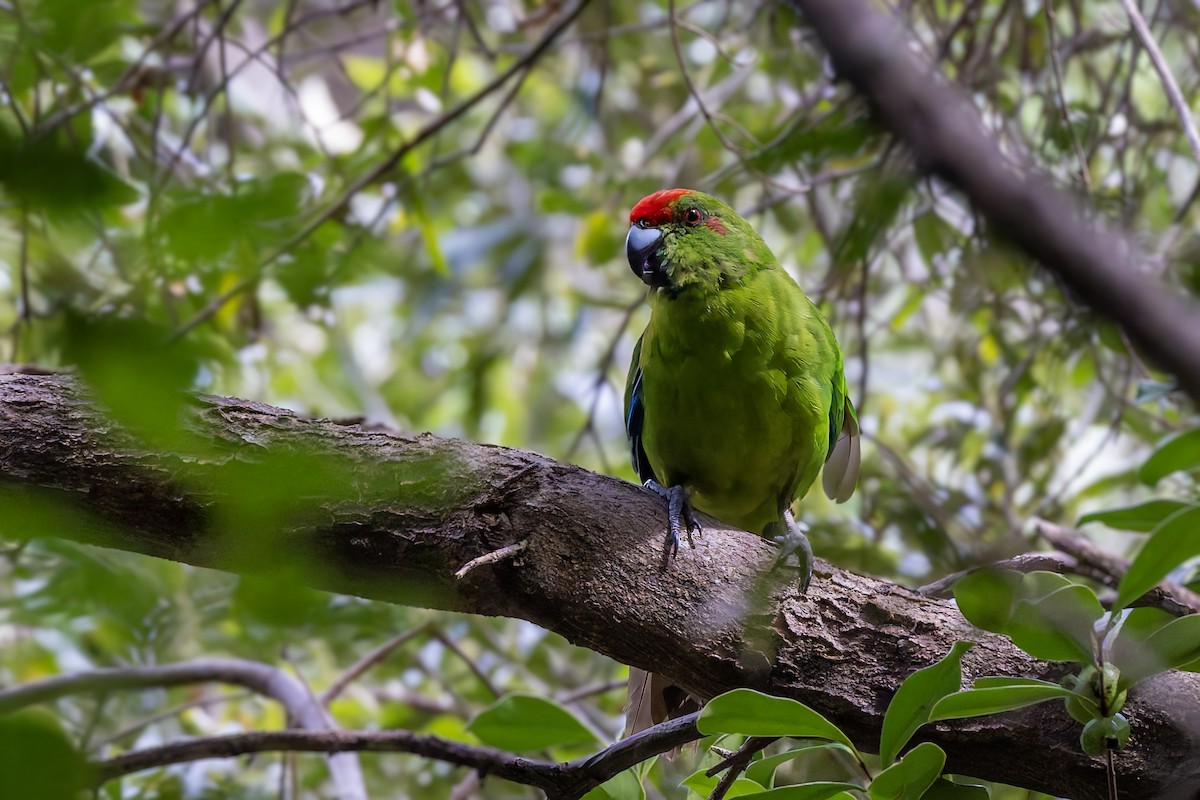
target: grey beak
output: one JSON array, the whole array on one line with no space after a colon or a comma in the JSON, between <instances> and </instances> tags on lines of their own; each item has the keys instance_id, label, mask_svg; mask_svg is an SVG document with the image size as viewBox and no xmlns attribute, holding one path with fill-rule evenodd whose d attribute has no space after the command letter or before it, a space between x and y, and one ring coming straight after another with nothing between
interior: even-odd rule
<instances>
[{"instance_id":1,"label":"grey beak","mask_svg":"<svg viewBox=\"0 0 1200 800\"><path fill-rule=\"evenodd\" d=\"M647 285L662 285L661 269L661 262L655 256L662 239L662 232L656 228L646 228L635 225L630 228L627 238L626 245L627 257L632 271Z\"/></svg>"}]
</instances>

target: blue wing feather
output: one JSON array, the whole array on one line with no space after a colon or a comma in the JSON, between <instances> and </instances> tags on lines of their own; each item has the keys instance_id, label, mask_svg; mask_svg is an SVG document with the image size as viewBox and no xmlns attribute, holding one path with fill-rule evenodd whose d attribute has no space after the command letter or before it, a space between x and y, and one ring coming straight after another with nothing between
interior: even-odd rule
<instances>
[{"instance_id":1,"label":"blue wing feather","mask_svg":"<svg viewBox=\"0 0 1200 800\"><path fill-rule=\"evenodd\" d=\"M642 444L642 433L645 409L642 378L643 371L640 365L641 337L634 349L627 381L625 397L625 427L630 444L633 469L642 481L656 479Z\"/></svg>"}]
</instances>

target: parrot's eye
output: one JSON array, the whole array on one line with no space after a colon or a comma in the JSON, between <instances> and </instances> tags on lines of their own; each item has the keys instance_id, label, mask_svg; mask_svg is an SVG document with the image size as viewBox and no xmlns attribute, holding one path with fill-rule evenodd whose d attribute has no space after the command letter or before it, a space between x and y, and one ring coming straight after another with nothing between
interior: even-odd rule
<instances>
[{"instance_id":1,"label":"parrot's eye","mask_svg":"<svg viewBox=\"0 0 1200 800\"><path fill-rule=\"evenodd\" d=\"M701 220L703 216L702 212L698 208L692 207L685 212L685 219L689 224L694 225L698 224Z\"/></svg>"}]
</instances>

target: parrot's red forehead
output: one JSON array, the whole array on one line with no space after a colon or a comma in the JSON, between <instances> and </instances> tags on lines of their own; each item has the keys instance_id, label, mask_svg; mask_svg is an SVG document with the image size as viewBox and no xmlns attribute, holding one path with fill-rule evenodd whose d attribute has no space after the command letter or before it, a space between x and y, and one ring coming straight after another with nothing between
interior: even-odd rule
<instances>
[{"instance_id":1,"label":"parrot's red forehead","mask_svg":"<svg viewBox=\"0 0 1200 800\"><path fill-rule=\"evenodd\" d=\"M679 197L693 193L693 190L681 188L662 190L645 197L636 204L631 211L630 218L631 223L644 219L651 225L658 225L669 221L672 217L670 207Z\"/></svg>"}]
</instances>

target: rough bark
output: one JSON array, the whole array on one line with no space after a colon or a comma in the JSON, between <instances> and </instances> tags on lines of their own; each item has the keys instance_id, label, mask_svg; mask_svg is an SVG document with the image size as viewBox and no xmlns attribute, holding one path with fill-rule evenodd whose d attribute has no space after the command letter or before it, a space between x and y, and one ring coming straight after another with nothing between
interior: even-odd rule
<instances>
[{"instance_id":1,"label":"rough bark","mask_svg":"<svg viewBox=\"0 0 1200 800\"><path fill-rule=\"evenodd\" d=\"M1063 668L1028 658L1003 638L972 629L950 605L881 580L855 575L819 562L809 594L799 597L792 578L765 579L775 554L770 543L710 520L695 549L685 549L665 572L660 567L664 526L662 502L633 485L519 450L302 418L290 412L242 400L208 397L186 410L194 438L178 440L173 453L155 452L124 434L66 376L0 375L0 502L10 509L54 509L54 513L0 517L0 533L57 536L241 573L281 569L311 586L380 600L529 620L617 660L668 675L703 697L742 685L801 700L826 715L869 751L877 742L887 702L903 676L942 657L958 638L979 642L963 661L968 677L993 674L1056 678ZM926 736L948 751L947 770L1085 800L1107 796L1102 763L1079 753L1077 727L1056 702L1009 714L938 726ZM1117 759L1122 798L1193 798L1200 783L1200 676L1168 672L1134 689L1128 708L1134 737ZM453 574L470 560L523 540L527 545L509 559L476 567L459 580ZM280 485L296 489L287 506L247 503L247 496L278 497Z\"/></svg>"}]
</instances>

